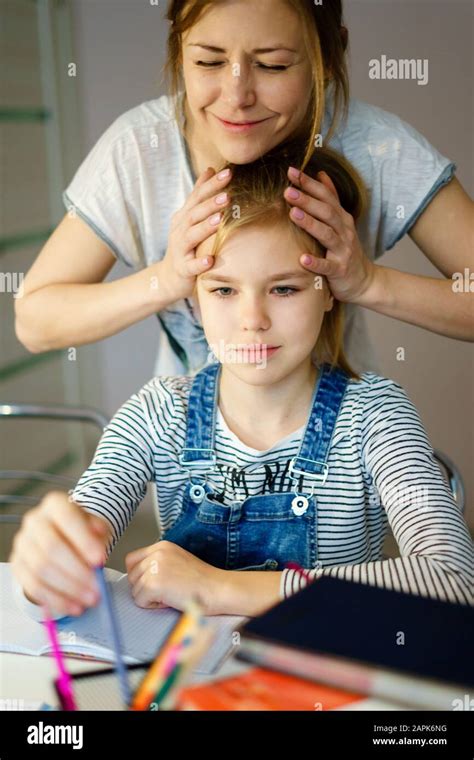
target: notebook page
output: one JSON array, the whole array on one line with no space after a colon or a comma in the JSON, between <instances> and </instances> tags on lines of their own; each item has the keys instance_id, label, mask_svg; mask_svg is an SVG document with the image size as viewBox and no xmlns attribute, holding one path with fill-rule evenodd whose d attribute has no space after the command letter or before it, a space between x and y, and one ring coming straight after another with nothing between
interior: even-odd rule
<instances>
[{"instance_id":1,"label":"notebook page","mask_svg":"<svg viewBox=\"0 0 474 760\"><path fill-rule=\"evenodd\" d=\"M11 571L10 563L0 563L0 651L21 653L33 655L41 655L51 650L50 644L46 629L40 621L36 621L23 609L17 598L14 581ZM60 642L64 650L68 650L68 643L70 643L69 651L82 653L86 652L91 655L98 655L96 651L91 651L91 647L72 646L73 642L69 636L60 636ZM107 580L114 582L117 579L123 577L122 573L107 567L105 571ZM64 618L63 621L73 621L75 618Z\"/></svg>"},{"instance_id":2,"label":"notebook page","mask_svg":"<svg viewBox=\"0 0 474 760\"><path fill-rule=\"evenodd\" d=\"M13 582L9 563L0 563L0 651L17 652L39 655L48 643L47 634L42 624L31 619L19 606L14 595Z\"/></svg>"},{"instance_id":3,"label":"notebook page","mask_svg":"<svg viewBox=\"0 0 474 760\"><path fill-rule=\"evenodd\" d=\"M119 624L123 655L126 662L130 664L152 660L168 637L180 616L179 612L171 608L157 609L144 609L137 607L131 594L127 576L124 574L119 580L109 586L112 596L112 601ZM106 648L110 651L109 661L113 661L112 640L104 606L90 608L79 618L69 618L58 626L65 636L72 634L78 643L86 642L96 647ZM216 634L214 641L194 670L198 673L212 673L230 653L234 645L232 635L238 626L246 620L242 616L224 616L207 617Z\"/></svg>"}]
</instances>

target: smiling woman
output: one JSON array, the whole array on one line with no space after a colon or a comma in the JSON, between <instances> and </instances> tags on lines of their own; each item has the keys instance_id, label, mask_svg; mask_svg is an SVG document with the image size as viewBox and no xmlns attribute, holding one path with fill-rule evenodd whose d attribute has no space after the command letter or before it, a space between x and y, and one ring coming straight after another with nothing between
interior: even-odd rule
<instances>
[{"instance_id":1,"label":"smiling woman","mask_svg":"<svg viewBox=\"0 0 474 760\"><path fill-rule=\"evenodd\" d=\"M248 164L289 140L299 140L303 151L298 167L288 167L287 210L290 221L326 249L326 257L300 258L299 264L314 275L325 275L333 296L346 304L345 353L355 370L377 369L361 306L460 340L474 340L474 320L469 292L453 292L450 275L473 266L473 203L454 176L456 166L408 124L392 114L349 97L346 55L348 40L340 0L319 5L302 0L170 0L165 18L170 22L165 70L169 77L169 93L131 108L107 129L77 171L62 197L68 212L25 277L23 298L15 300L17 336L29 350L39 352L97 341L156 313L161 326L156 374L194 373L207 363L208 345L190 299L197 275L213 267L213 260L196 259L196 247L212 237L222 219L222 209L232 208L232 198L225 191L231 175L219 177L219 170L229 163L238 166ZM321 142L352 164L360 196L366 187L371 202L355 220L326 173L311 177L304 171ZM419 276L381 266L375 261L408 234L446 279ZM117 258L135 271L121 279L103 282Z\"/></svg>"}]
</instances>

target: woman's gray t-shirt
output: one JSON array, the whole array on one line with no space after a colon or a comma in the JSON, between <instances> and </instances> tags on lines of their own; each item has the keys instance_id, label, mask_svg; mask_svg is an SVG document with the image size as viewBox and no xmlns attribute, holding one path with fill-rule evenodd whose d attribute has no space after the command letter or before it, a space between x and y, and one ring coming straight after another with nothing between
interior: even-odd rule
<instances>
[{"instance_id":1,"label":"woman's gray t-shirt","mask_svg":"<svg viewBox=\"0 0 474 760\"><path fill-rule=\"evenodd\" d=\"M195 183L188 150L175 117L173 99L165 95L138 105L117 118L99 139L78 169L62 197L67 209L73 208L107 245L118 259L136 271L164 258L167 247L171 218L184 204ZM328 145L346 157L360 173L369 191L369 209L357 222L357 232L366 255L374 260L393 247L413 225L438 190L452 178L457 165L442 155L415 129L395 115L356 99L351 99L347 119L341 122ZM192 302L186 298L157 314L160 324L155 375L193 374L215 357L211 354L200 323L193 310ZM345 351L356 372L378 371L362 308L352 304L346 304ZM323 141L330 124L332 97L328 96L322 131Z\"/></svg>"}]
</instances>

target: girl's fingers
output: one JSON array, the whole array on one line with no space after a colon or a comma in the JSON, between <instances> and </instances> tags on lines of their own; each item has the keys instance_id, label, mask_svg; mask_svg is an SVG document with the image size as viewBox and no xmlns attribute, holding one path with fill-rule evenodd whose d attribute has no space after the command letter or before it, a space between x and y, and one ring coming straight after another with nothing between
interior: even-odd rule
<instances>
[{"instance_id":1,"label":"girl's fingers","mask_svg":"<svg viewBox=\"0 0 474 760\"><path fill-rule=\"evenodd\" d=\"M125 562L128 574L130 580L130 576L133 572L133 569L145 558L156 550L156 544L140 548L131 552L126 555Z\"/></svg>"},{"instance_id":2,"label":"girl's fingers","mask_svg":"<svg viewBox=\"0 0 474 760\"><path fill-rule=\"evenodd\" d=\"M62 500L60 505L53 500L45 502L43 509L60 534L64 535L82 559L90 565L97 565L102 564L104 557L104 549L103 542L90 527L86 513L82 511L79 505L72 503L67 499Z\"/></svg>"},{"instance_id":3,"label":"girl's fingers","mask_svg":"<svg viewBox=\"0 0 474 760\"><path fill-rule=\"evenodd\" d=\"M147 584L143 574L132 586L132 594L135 604L139 607L147 609L154 606L157 601L156 597L156 593L153 592L149 584Z\"/></svg>"},{"instance_id":4,"label":"girl's fingers","mask_svg":"<svg viewBox=\"0 0 474 760\"><path fill-rule=\"evenodd\" d=\"M12 560L12 569L24 592L29 597L37 604L41 604L47 607L48 611L60 613L66 615L80 615L83 611L83 607L76 601L66 597L39 579L36 574L27 563L23 562L17 565Z\"/></svg>"},{"instance_id":5,"label":"girl's fingers","mask_svg":"<svg viewBox=\"0 0 474 760\"><path fill-rule=\"evenodd\" d=\"M93 570L79 559L75 551L50 523L44 521L36 534L24 535L20 537L22 555L27 556L30 551L35 551L39 562L44 566L47 562L51 563L58 580L57 588L62 589L69 595L75 598L87 593L96 597L98 590ZM56 586L51 577L47 577L47 582L52 586ZM83 598L84 603L93 603L94 599Z\"/></svg>"}]
</instances>

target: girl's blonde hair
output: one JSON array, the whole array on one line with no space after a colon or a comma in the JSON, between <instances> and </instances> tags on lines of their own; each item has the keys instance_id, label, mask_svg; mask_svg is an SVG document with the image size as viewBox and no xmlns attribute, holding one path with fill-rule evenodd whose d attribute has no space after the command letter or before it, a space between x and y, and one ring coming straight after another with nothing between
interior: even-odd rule
<instances>
[{"instance_id":1,"label":"girl's blonde hair","mask_svg":"<svg viewBox=\"0 0 474 760\"><path fill-rule=\"evenodd\" d=\"M302 23L304 45L312 68L312 90L307 112L298 132L301 139L306 139L306 148L301 167L305 167L314 150L316 136L321 134L322 124L325 108L325 89L331 79L333 85L334 109L330 126L325 139L329 143L341 116L346 120L349 106L349 82L345 54L348 44L348 30L343 26L342 9L342 0L327 0L318 6L311 0L284 0L299 13ZM167 43L167 60L163 71L169 80L169 93L174 98L176 119L181 130L184 135L184 115L179 102L178 93L184 89L182 74L182 37L191 27L195 25L203 13L220 0L170 0L166 17L171 23Z\"/></svg>"},{"instance_id":2,"label":"girl's blonde hair","mask_svg":"<svg viewBox=\"0 0 474 760\"><path fill-rule=\"evenodd\" d=\"M211 255L217 256L227 238L243 226L254 225L262 227L282 223L287 223L301 246L302 242L316 256L325 255L326 250L310 235L293 223L289 216L291 206L282 195L289 184L287 173L289 165L300 168L304 149L296 139L277 146L260 158L248 164L235 164L227 163L218 169L231 167L232 177L226 188L230 197L230 204L222 210L222 219L215 234ZM337 190L341 206L356 219L364 213L367 207L367 195L362 180L350 163L329 148L320 148L314 152L307 164L305 173L316 179L319 171L325 171L332 180ZM313 358L317 364L324 362L343 369L354 379L361 379L351 367L345 355L343 346L344 332L344 305L335 298L331 311L325 312L318 340L314 350ZM329 287L322 277L323 287Z\"/></svg>"}]
</instances>

